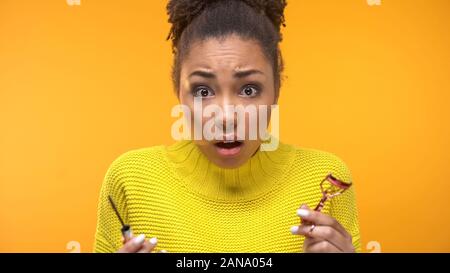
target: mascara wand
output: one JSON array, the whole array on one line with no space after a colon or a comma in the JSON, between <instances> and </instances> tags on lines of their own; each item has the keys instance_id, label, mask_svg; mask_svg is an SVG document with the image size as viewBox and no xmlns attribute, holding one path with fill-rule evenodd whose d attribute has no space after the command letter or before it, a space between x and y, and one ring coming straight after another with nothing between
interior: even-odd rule
<instances>
[{"instance_id":1,"label":"mascara wand","mask_svg":"<svg viewBox=\"0 0 450 273\"><path fill-rule=\"evenodd\" d=\"M125 242L130 239L132 238L133 234L130 226L126 224L125 224L118 211L111 197L112 196L108 196L108 199L110 203L122 226L121 231L122 234L124 238Z\"/></svg>"}]
</instances>

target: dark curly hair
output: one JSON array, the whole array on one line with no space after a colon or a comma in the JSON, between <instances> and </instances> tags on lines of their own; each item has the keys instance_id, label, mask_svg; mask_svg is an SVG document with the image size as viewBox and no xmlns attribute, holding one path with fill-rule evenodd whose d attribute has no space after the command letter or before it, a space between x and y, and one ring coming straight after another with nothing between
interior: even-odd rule
<instances>
[{"instance_id":1,"label":"dark curly hair","mask_svg":"<svg viewBox=\"0 0 450 273\"><path fill-rule=\"evenodd\" d=\"M172 69L172 79L175 90L178 95L179 90L181 62L186 55L193 41L214 37L222 38L230 34L236 34L246 39L252 39L259 43L265 55L272 64L274 74L276 98L278 95L281 82L281 73L283 70L283 61L278 43L282 41L281 26L285 26L284 14L284 10L287 4L286 0L169 0L167 7L168 20L172 25L167 40L172 39L172 50L174 54L174 63Z\"/></svg>"}]
</instances>

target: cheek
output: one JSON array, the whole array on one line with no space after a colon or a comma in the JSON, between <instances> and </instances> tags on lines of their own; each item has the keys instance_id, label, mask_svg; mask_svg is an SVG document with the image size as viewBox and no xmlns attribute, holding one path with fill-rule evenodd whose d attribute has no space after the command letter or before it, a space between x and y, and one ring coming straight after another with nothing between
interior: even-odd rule
<instances>
[{"instance_id":1,"label":"cheek","mask_svg":"<svg viewBox=\"0 0 450 273\"><path fill-rule=\"evenodd\" d=\"M271 91L267 92L265 92L261 97L261 104L264 104L269 106L276 103L275 101L276 99L276 95L274 90Z\"/></svg>"},{"instance_id":2,"label":"cheek","mask_svg":"<svg viewBox=\"0 0 450 273\"><path fill-rule=\"evenodd\" d=\"M190 116L191 132L192 138L194 138L194 131L197 130L197 133L201 134L202 141L206 141L204 138L204 131L206 127L208 133L212 126L212 132L215 133L216 124L220 124L221 119L217 118L215 114L209 116L205 114L205 107L211 104L215 104L213 100L207 101L209 102L202 101L202 105L197 109L194 106L194 102L195 101L191 100L183 103L188 107L190 112Z\"/></svg>"},{"instance_id":3,"label":"cheek","mask_svg":"<svg viewBox=\"0 0 450 273\"><path fill-rule=\"evenodd\" d=\"M268 126L266 125L270 122L271 114L271 107L275 104L273 100L274 100L274 96L270 95L266 96L266 97L262 96L259 98L252 104L256 106L256 116L254 115L246 115L246 119L245 121L248 126L249 121L253 122L257 122L259 126L260 121L266 123L261 125L263 125Z\"/></svg>"},{"instance_id":4,"label":"cheek","mask_svg":"<svg viewBox=\"0 0 450 273\"><path fill-rule=\"evenodd\" d=\"M194 106L193 101L188 99L183 93L180 93L179 98L179 103L184 106L183 107L184 113L184 117L189 124L190 124L191 138L192 140L193 136L194 128L195 124L194 115Z\"/></svg>"}]
</instances>

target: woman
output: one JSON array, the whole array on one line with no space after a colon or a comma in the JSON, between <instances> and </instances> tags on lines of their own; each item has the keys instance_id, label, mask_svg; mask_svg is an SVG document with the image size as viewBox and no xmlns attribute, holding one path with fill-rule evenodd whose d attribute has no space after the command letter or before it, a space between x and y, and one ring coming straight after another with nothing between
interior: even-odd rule
<instances>
[{"instance_id":1,"label":"woman","mask_svg":"<svg viewBox=\"0 0 450 273\"><path fill-rule=\"evenodd\" d=\"M169 147L159 146L130 151L116 159L107 172L101 191L94 252L151 252L165 250L173 252L352 252L360 250L359 230L353 188L327 203L321 212L311 210L322 196L319 184L327 174L331 173L340 180L351 181L350 171L339 158L329 153L311 149L303 149L280 143L275 151L261 150L262 138L250 139L246 130L246 139L238 141L233 134L231 141L206 140L181 140ZM277 103L283 67L279 46L281 39L280 27L284 22L285 0L170 0L167 7L171 29L169 36L173 41L174 62L172 74L175 91L180 102L194 112L194 101L200 99L203 105L272 105ZM121 236L121 224L108 201L109 196L114 200L119 214L138 236L125 241ZM224 124L230 123L230 116L224 115Z\"/></svg>"}]
</instances>

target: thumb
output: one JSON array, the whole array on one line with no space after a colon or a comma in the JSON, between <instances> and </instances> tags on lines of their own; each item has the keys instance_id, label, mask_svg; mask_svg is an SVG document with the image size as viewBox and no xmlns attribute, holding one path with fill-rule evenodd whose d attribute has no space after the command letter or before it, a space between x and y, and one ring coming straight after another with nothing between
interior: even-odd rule
<instances>
[{"instance_id":1,"label":"thumb","mask_svg":"<svg viewBox=\"0 0 450 273\"><path fill-rule=\"evenodd\" d=\"M310 209L307 204L303 204L299 207L302 209L308 209L309 210Z\"/></svg>"}]
</instances>

